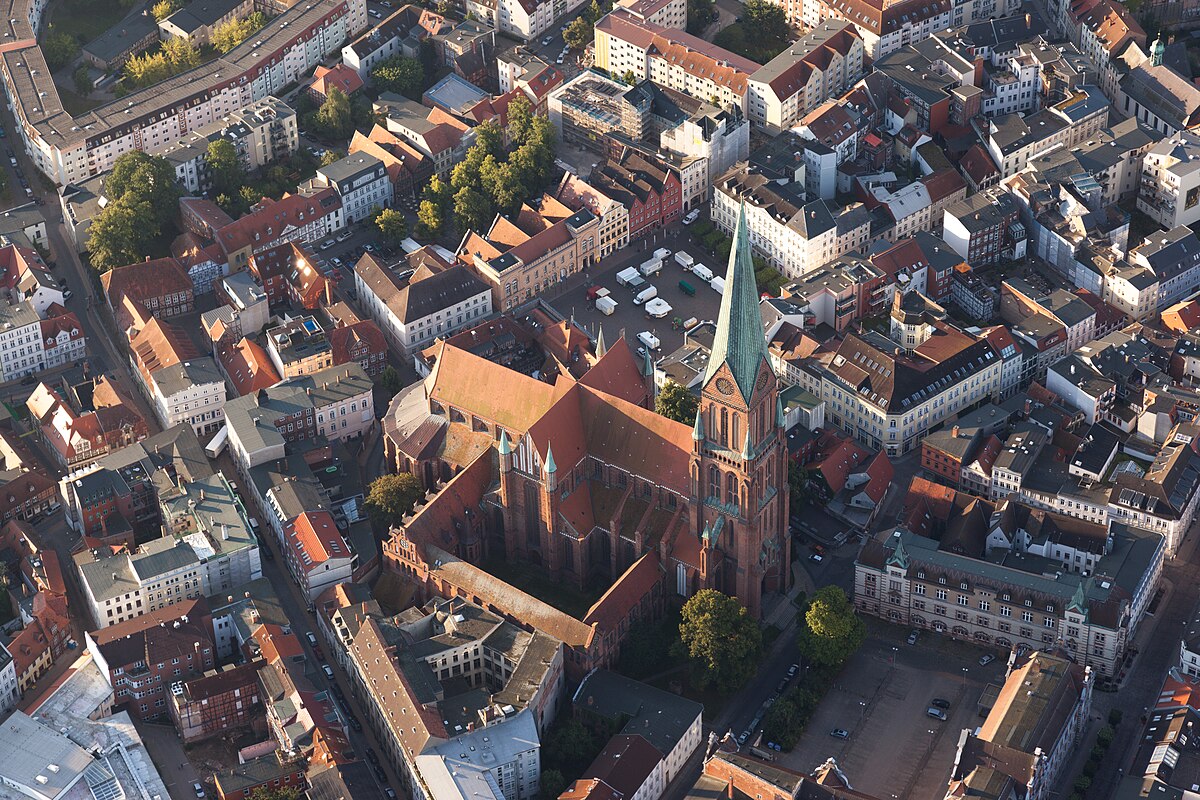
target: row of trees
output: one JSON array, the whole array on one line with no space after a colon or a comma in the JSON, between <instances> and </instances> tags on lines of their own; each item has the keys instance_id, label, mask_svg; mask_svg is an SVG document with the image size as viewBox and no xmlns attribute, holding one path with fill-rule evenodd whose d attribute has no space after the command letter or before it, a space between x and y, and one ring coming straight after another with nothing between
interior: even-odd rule
<instances>
[{"instance_id":1,"label":"row of trees","mask_svg":"<svg viewBox=\"0 0 1200 800\"><path fill-rule=\"evenodd\" d=\"M157 22L161 22L183 7L185 4L183 0L160 0L151 7L151 13Z\"/></svg>"},{"instance_id":2,"label":"row of trees","mask_svg":"<svg viewBox=\"0 0 1200 800\"><path fill-rule=\"evenodd\" d=\"M462 229L484 229L497 213L516 212L524 201L540 192L553 174L555 134L553 126L547 117L532 114L528 99L520 95L508 106L508 146L504 143L505 133L493 119L475 128L476 142L451 172L449 186L436 178L426 187L423 200L418 209L418 217L423 235L438 235L451 213L458 221Z\"/></svg>"},{"instance_id":3,"label":"row of trees","mask_svg":"<svg viewBox=\"0 0 1200 800\"><path fill-rule=\"evenodd\" d=\"M567 27L563 34L564 43L573 49L582 49L593 40L594 33L594 24L612 9L612 0L606 0L602 3L598 0L592 0L589 6L583 10L582 14L574 19Z\"/></svg>"},{"instance_id":4,"label":"row of trees","mask_svg":"<svg viewBox=\"0 0 1200 800\"><path fill-rule=\"evenodd\" d=\"M140 260L151 250L151 244L173 223L180 194L173 167L166 159L139 151L132 151L117 158L105 185L105 194L110 201L94 218L90 227L87 245L93 268L101 272Z\"/></svg>"},{"instance_id":5,"label":"row of trees","mask_svg":"<svg viewBox=\"0 0 1200 800\"><path fill-rule=\"evenodd\" d=\"M212 32L211 43L216 51L223 54L229 52L263 27L268 20L262 12L254 12L239 20L233 20L217 26Z\"/></svg>"},{"instance_id":6,"label":"row of trees","mask_svg":"<svg viewBox=\"0 0 1200 800\"><path fill-rule=\"evenodd\" d=\"M158 50L131 57L126 63L124 68L126 85L130 88L144 88L200 65L200 54L198 49L192 44L179 37L172 37L163 41Z\"/></svg>"}]
</instances>

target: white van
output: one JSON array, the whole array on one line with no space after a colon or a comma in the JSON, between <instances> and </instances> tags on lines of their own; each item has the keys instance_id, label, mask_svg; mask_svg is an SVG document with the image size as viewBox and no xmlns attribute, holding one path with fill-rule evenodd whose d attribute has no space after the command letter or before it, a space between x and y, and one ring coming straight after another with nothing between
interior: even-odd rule
<instances>
[{"instance_id":1,"label":"white van","mask_svg":"<svg viewBox=\"0 0 1200 800\"><path fill-rule=\"evenodd\" d=\"M648 331L644 331L637 334L637 338L648 350L656 350L660 348L662 342L654 334Z\"/></svg>"},{"instance_id":2,"label":"white van","mask_svg":"<svg viewBox=\"0 0 1200 800\"><path fill-rule=\"evenodd\" d=\"M694 262L693 258L687 253L683 251L679 251L674 254L674 258L677 264L678 264L686 270L691 269Z\"/></svg>"},{"instance_id":3,"label":"white van","mask_svg":"<svg viewBox=\"0 0 1200 800\"><path fill-rule=\"evenodd\" d=\"M692 268L692 273L702 280L708 282L712 280L715 274L708 268L705 265L697 263Z\"/></svg>"},{"instance_id":4,"label":"white van","mask_svg":"<svg viewBox=\"0 0 1200 800\"><path fill-rule=\"evenodd\" d=\"M661 261L666 259L671 256L671 251L666 248L659 248L654 251L654 258L655 258Z\"/></svg>"},{"instance_id":5,"label":"white van","mask_svg":"<svg viewBox=\"0 0 1200 800\"><path fill-rule=\"evenodd\" d=\"M634 305L641 305L657 296L657 289L652 284L639 293L634 299Z\"/></svg>"}]
</instances>

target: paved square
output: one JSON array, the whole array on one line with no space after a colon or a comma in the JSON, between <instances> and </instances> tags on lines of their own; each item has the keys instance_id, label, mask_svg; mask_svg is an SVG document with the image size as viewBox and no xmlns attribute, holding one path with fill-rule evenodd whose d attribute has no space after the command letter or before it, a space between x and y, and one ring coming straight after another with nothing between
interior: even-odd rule
<instances>
[{"instance_id":1,"label":"paved square","mask_svg":"<svg viewBox=\"0 0 1200 800\"><path fill-rule=\"evenodd\" d=\"M858 654L852 659L818 709L795 750L780 755L780 764L807 774L832 755L855 789L885 800L927 800L944 794L961 731L981 725L978 702L987 683L1003 681L1006 654L996 653L996 660L982 668L977 659L988 651L923 632L916 647L904 644L905 629L868 622L872 633ZM935 697L951 702L947 722L928 717L926 711ZM850 731L849 741L829 736L835 727Z\"/></svg>"}]
</instances>

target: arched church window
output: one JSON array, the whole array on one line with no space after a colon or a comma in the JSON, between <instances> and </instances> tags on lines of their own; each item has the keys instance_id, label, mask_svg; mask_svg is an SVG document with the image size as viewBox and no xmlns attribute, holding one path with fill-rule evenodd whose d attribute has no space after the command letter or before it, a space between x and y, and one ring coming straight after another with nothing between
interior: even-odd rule
<instances>
[{"instance_id":1,"label":"arched church window","mask_svg":"<svg viewBox=\"0 0 1200 800\"><path fill-rule=\"evenodd\" d=\"M720 494L720 474L715 466L710 465L708 469L708 479L709 483L708 492L708 496L714 498L719 498Z\"/></svg>"},{"instance_id":2,"label":"arched church window","mask_svg":"<svg viewBox=\"0 0 1200 800\"><path fill-rule=\"evenodd\" d=\"M726 474L726 485L725 504L733 506L739 505L738 504L737 476L732 472Z\"/></svg>"}]
</instances>

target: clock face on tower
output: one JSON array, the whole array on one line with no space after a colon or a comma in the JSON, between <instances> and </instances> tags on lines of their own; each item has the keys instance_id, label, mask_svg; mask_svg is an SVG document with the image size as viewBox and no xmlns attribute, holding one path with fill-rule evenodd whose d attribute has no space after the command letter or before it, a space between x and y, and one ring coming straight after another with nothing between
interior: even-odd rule
<instances>
[{"instance_id":1,"label":"clock face on tower","mask_svg":"<svg viewBox=\"0 0 1200 800\"><path fill-rule=\"evenodd\" d=\"M719 392L724 395L732 395L734 392L734 384L727 378L722 377L717 380L716 387Z\"/></svg>"}]
</instances>

